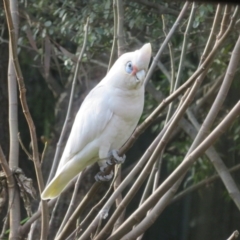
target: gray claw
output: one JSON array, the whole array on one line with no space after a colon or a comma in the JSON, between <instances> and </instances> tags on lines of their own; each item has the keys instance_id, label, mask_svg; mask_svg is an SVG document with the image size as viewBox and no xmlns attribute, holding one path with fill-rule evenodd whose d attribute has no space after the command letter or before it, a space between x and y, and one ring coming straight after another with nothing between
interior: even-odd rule
<instances>
[{"instance_id":1,"label":"gray claw","mask_svg":"<svg viewBox=\"0 0 240 240\"><path fill-rule=\"evenodd\" d=\"M111 159L111 158L107 160L106 163L108 166L112 166L114 163Z\"/></svg>"},{"instance_id":2,"label":"gray claw","mask_svg":"<svg viewBox=\"0 0 240 240\"><path fill-rule=\"evenodd\" d=\"M110 173L111 174L105 175L104 176L102 172L97 173L95 176L95 180L99 182L104 182L108 181L112 179L114 173L113 172L112 170Z\"/></svg>"},{"instance_id":3,"label":"gray claw","mask_svg":"<svg viewBox=\"0 0 240 240\"><path fill-rule=\"evenodd\" d=\"M112 150L112 152L111 152L113 157L116 164L120 164L124 163L125 159L126 159L126 155L124 154L122 157L118 155L118 154L117 150Z\"/></svg>"},{"instance_id":4,"label":"gray claw","mask_svg":"<svg viewBox=\"0 0 240 240\"><path fill-rule=\"evenodd\" d=\"M100 169L101 172L104 172L107 167L108 166L101 166Z\"/></svg>"}]
</instances>

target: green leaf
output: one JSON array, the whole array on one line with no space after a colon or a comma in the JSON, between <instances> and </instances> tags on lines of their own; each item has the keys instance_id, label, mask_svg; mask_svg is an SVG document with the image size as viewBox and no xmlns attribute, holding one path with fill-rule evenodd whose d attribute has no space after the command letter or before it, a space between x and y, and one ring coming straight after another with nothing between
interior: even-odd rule
<instances>
[{"instance_id":1,"label":"green leaf","mask_svg":"<svg viewBox=\"0 0 240 240\"><path fill-rule=\"evenodd\" d=\"M44 24L45 27L50 27L52 24L52 22L48 20L48 22L47 20Z\"/></svg>"}]
</instances>

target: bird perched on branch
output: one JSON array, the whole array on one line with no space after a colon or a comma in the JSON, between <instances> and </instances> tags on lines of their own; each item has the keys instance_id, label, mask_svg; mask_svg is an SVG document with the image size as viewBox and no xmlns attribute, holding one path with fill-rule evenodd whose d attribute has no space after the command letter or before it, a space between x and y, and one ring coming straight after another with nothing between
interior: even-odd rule
<instances>
[{"instance_id":1,"label":"bird perched on branch","mask_svg":"<svg viewBox=\"0 0 240 240\"><path fill-rule=\"evenodd\" d=\"M51 199L57 197L64 189L71 180L85 168L93 163L98 162L100 166L100 170L103 171L110 156L112 153L116 161L120 162L121 158L117 156L116 150L120 148L128 139L136 127L143 110L144 102L144 81L150 60L151 56L151 44L149 43L144 45L141 49L131 52L123 54L115 63L105 77L87 96L81 106L76 116L74 123L55 176L47 186L41 195L42 199Z\"/></svg>"}]
</instances>

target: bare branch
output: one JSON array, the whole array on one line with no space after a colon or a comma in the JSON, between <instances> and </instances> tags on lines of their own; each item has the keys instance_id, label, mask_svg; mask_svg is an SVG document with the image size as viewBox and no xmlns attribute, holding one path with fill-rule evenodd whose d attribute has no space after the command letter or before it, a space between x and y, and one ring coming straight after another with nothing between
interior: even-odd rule
<instances>
[{"instance_id":1,"label":"bare branch","mask_svg":"<svg viewBox=\"0 0 240 240\"><path fill-rule=\"evenodd\" d=\"M121 165L117 166L116 164L115 167L115 172L119 171L118 172L118 176L117 176L115 181L114 184L114 191L116 191L119 186L121 182ZM125 211L124 209L122 213L117 220L114 225L113 231L117 229L122 223L124 221ZM116 204L116 209L119 206L122 200L122 194L121 194L116 198L115 202Z\"/></svg>"},{"instance_id":2,"label":"bare branch","mask_svg":"<svg viewBox=\"0 0 240 240\"><path fill-rule=\"evenodd\" d=\"M25 147L21 139L20 133L18 133L18 140L22 148L22 149L26 154L30 160L33 160L33 157L32 156Z\"/></svg>"},{"instance_id":3,"label":"bare branch","mask_svg":"<svg viewBox=\"0 0 240 240\"><path fill-rule=\"evenodd\" d=\"M9 213L8 212L10 211L8 211L4 220L4 221L1 234L0 236L0 240L5 240L6 239L5 236L4 236L9 225L8 226L9 220Z\"/></svg>"},{"instance_id":4,"label":"bare branch","mask_svg":"<svg viewBox=\"0 0 240 240\"><path fill-rule=\"evenodd\" d=\"M235 230L232 234L227 240L233 240L238 238L239 234L238 230Z\"/></svg>"},{"instance_id":5,"label":"bare branch","mask_svg":"<svg viewBox=\"0 0 240 240\"><path fill-rule=\"evenodd\" d=\"M111 53L109 64L108 67L108 72L112 66L114 62L114 58L117 46L117 32L118 24L117 11L116 0L113 0L113 5L114 21L114 34Z\"/></svg>"},{"instance_id":6,"label":"bare branch","mask_svg":"<svg viewBox=\"0 0 240 240\"><path fill-rule=\"evenodd\" d=\"M124 13L123 4L122 0L116 0L117 8L117 29L118 47L118 57L119 57L125 52L124 41Z\"/></svg>"}]
</instances>

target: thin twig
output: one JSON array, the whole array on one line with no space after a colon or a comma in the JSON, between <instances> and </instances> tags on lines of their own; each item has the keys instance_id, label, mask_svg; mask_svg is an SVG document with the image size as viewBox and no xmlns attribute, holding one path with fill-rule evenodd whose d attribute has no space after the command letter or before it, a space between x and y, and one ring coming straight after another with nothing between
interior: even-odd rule
<instances>
[{"instance_id":1,"label":"thin twig","mask_svg":"<svg viewBox=\"0 0 240 240\"><path fill-rule=\"evenodd\" d=\"M116 0L113 0L113 6L114 22L114 34L112 47L110 59L108 67L108 72L112 66L114 62L114 58L116 50L117 44L117 28L118 24L117 11Z\"/></svg>"},{"instance_id":2,"label":"thin twig","mask_svg":"<svg viewBox=\"0 0 240 240\"><path fill-rule=\"evenodd\" d=\"M118 169L118 176L117 176L115 181L114 184L114 191L116 191L119 186L121 182L121 165L115 165L115 173ZM117 229L122 223L124 219L125 214L125 210L124 209L122 213L119 217L115 223L113 229L113 231ZM122 200L122 194L121 194L116 198L115 202L116 204L116 208L118 207Z\"/></svg>"},{"instance_id":3,"label":"thin twig","mask_svg":"<svg viewBox=\"0 0 240 240\"><path fill-rule=\"evenodd\" d=\"M59 234L62 230L66 224L70 217L73 212L75 204L76 204L77 193L83 176L84 170L78 175L75 185L72 197L70 203L68 207L68 209L60 226L56 235L56 236L59 235Z\"/></svg>"},{"instance_id":4,"label":"thin twig","mask_svg":"<svg viewBox=\"0 0 240 240\"><path fill-rule=\"evenodd\" d=\"M119 57L123 54L125 50L124 43L124 13L123 4L122 0L116 0L117 8L117 29L118 47L118 57Z\"/></svg>"},{"instance_id":5,"label":"thin twig","mask_svg":"<svg viewBox=\"0 0 240 240\"><path fill-rule=\"evenodd\" d=\"M182 77L182 73L184 69L185 59L188 42L189 32L191 31L192 27L193 23L192 25L195 16L195 12L197 7L197 4L194 2L192 5L191 11L188 22L186 29L184 33L184 37L183 41L181 54L179 64L177 75L174 87L174 91L179 87L181 78Z\"/></svg>"},{"instance_id":6,"label":"thin twig","mask_svg":"<svg viewBox=\"0 0 240 240\"><path fill-rule=\"evenodd\" d=\"M30 160L34 160L33 159L32 155L28 152L23 143L21 139L20 132L18 134L18 140L22 148L22 149L26 154Z\"/></svg>"},{"instance_id":7,"label":"thin twig","mask_svg":"<svg viewBox=\"0 0 240 240\"><path fill-rule=\"evenodd\" d=\"M47 140L44 144L44 148L41 156L41 165L43 163L45 156L45 155L47 148L48 144Z\"/></svg>"},{"instance_id":8,"label":"thin twig","mask_svg":"<svg viewBox=\"0 0 240 240\"><path fill-rule=\"evenodd\" d=\"M233 240L238 238L239 234L238 230L235 230L232 234L227 240Z\"/></svg>"},{"instance_id":9,"label":"thin twig","mask_svg":"<svg viewBox=\"0 0 240 240\"><path fill-rule=\"evenodd\" d=\"M0 163L1 167L3 170L5 174L7 180L8 192L8 209L10 209L11 208L14 201L15 194L16 188L16 186L14 178L11 170L10 169L7 161L2 150L1 145L0 147ZM7 214L8 216L9 214L9 210ZM12 234L12 237L14 237L14 234Z\"/></svg>"},{"instance_id":10,"label":"thin twig","mask_svg":"<svg viewBox=\"0 0 240 240\"><path fill-rule=\"evenodd\" d=\"M61 196L63 195L61 195L56 198L54 199L56 200L54 204L52 209L51 210L51 214L49 222L49 228L50 230L49 235L51 235L51 232L54 227L56 216L60 200L61 200ZM33 224L37 224L37 220L36 222ZM31 229L33 228L32 226Z\"/></svg>"},{"instance_id":11,"label":"thin twig","mask_svg":"<svg viewBox=\"0 0 240 240\"><path fill-rule=\"evenodd\" d=\"M174 53L172 47L172 43L169 41L168 43L169 53L171 65L171 71L170 88L170 95L175 89L174 90L175 76L175 68L174 57ZM166 118L166 122L168 122L168 119L169 121L171 114L172 116L172 111L173 105L174 104L170 103L169 106ZM163 31L165 35L166 36L167 36L165 20L164 16L162 14Z\"/></svg>"},{"instance_id":12,"label":"thin twig","mask_svg":"<svg viewBox=\"0 0 240 240\"><path fill-rule=\"evenodd\" d=\"M200 59L199 66L201 66L203 62L204 62L206 58L209 54L211 50L213 44L214 38L216 38L217 33L217 29L219 21L220 21L221 13L223 6L220 4L218 4L214 19L210 34L206 45L203 53Z\"/></svg>"},{"instance_id":13,"label":"thin twig","mask_svg":"<svg viewBox=\"0 0 240 240\"><path fill-rule=\"evenodd\" d=\"M4 221L0 237L0 240L6 240L6 238L5 234L7 229L9 225L8 222L9 224L9 208L6 215L6 216L4 220Z\"/></svg>"}]
</instances>

